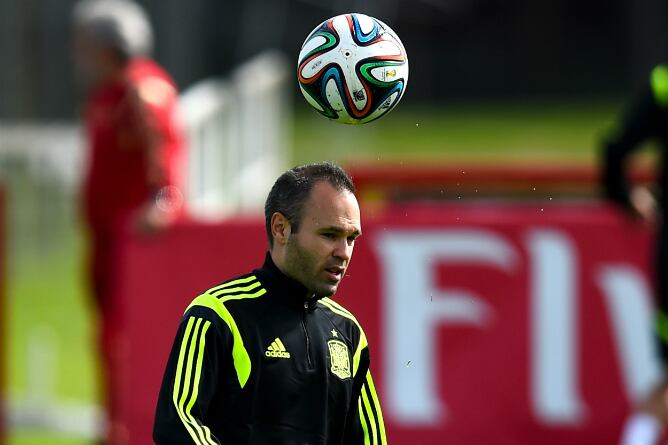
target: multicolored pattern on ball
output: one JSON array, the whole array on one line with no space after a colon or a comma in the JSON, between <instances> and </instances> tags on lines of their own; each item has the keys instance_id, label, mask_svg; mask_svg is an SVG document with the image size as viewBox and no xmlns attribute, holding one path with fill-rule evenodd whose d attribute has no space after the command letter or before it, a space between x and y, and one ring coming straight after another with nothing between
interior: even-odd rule
<instances>
[{"instance_id":1,"label":"multicolored pattern on ball","mask_svg":"<svg viewBox=\"0 0 668 445\"><path fill-rule=\"evenodd\" d=\"M298 66L298 77L301 90L309 104L326 117L341 123L358 124L369 122L382 116L394 108L404 93L408 77L408 62L405 50L398 36L384 23L374 18L361 14L345 14L329 19L322 23L307 37L300 52Z\"/></svg>"}]
</instances>

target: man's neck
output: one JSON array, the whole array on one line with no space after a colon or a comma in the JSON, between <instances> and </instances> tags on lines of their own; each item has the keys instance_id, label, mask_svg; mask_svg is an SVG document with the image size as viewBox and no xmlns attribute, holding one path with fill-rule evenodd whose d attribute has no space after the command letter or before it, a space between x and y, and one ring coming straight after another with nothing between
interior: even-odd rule
<instances>
[{"instance_id":1,"label":"man's neck","mask_svg":"<svg viewBox=\"0 0 668 445\"><path fill-rule=\"evenodd\" d=\"M290 272L286 266L285 268L285 263L284 256L277 253L276 249L272 249L270 252L270 256L272 261L276 267L283 275L292 280L301 284ZM310 290L306 289L305 299L309 299L313 297L314 293Z\"/></svg>"}]
</instances>

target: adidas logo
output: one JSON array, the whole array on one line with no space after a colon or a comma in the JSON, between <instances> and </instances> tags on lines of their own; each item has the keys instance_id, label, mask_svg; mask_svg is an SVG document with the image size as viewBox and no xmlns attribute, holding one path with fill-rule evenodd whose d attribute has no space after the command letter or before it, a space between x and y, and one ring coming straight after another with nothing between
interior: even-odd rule
<instances>
[{"instance_id":1,"label":"adidas logo","mask_svg":"<svg viewBox=\"0 0 668 445\"><path fill-rule=\"evenodd\" d=\"M268 357L283 358L290 358L290 353L286 351L286 349L282 342L279 338L276 338L267 349L264 354Z\"/></svg>"}]
</instances>

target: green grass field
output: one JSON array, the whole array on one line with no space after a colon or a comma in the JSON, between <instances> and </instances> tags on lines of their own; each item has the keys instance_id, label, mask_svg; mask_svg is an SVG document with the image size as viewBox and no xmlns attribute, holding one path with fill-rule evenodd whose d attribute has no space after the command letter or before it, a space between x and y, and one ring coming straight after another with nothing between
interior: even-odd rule
<instances>
[{"instance_id":1,"label":"green grass field","mask_svg":"<svg viewBox=\"0 0 668 445\"><path fill-rule=\"evenodd\" d=\"M401 107L379 121L362 127L349 127L331 123L297 103L298 115L293 132L294 143L293 164L331 158L342 162L361 159L382 162L427 160L446 163L475 163L521 162L529 164L553 162L594 164L597 157L597 147L603 131L610 128L620 104L614 100L560 103L522 104L450 105L442 109L410 109ZM45 386L57 400L97 403L93 343L94 322L91 318L81 280L82 244L71 214L60 217L65 221L48 242L48 249L40 249L34 239L35 225L30 223L36 212L23 211L32 204L32 197L24 195L19 184L11 193L12 199L10 221L10 267L6 321L8 356L6 360L8 384L7 392L12 401L31 395L35 363L40 364L39 345L45 342L56 352L46 362L50 368L41 375L48 380ZM10 434L9 445L80 445L86 441L41 432L15 431Z\"/></svg>"},{"instance_id":2,"label":"green grass field","mask_svg":"<svg viewBox=\"0 0 668 445\"><path fill-rule=\"evenodd\" d=\"M60 435L46 432L20 431L11 433L9 439L9 445L87 445L91 442L84 439L64 435Z\"/></svg>"},{"instance_id":3,"label":"green grass field","mask_svg":"<svg viewBox=\"0 0 668 445\"><path fill-rule=\"evenodd\" d=\"M66 242L72 246L49 253L39 260L18 267L9 284L10 314L8 322L11 358L9 372L10 394L28 394L28 379L31 374L25 370L30 363L31 358L26 345L39 349L34 343L47 343L55 349L55 354L50 361L53 366L53 393L57 398L90 401L95 387L91 360L93 325L87 299L82 284L80 267L81 253L78 240L73 239ZM52 377L43 376L46 380ZM39 355L39 351L32 354Z\"/></svg>"},{"instance_id":4,"label":"green grass field","mask_svg":"<svg viewBox=\"0 0 668 445\"><path fill-rule=\"evenodd\" d=\"M431 161L476 163L519 162L531 164L543 162L585 163L592 164L596 162L599 144L605 133L612 128L619 109L619 100L543 103L539 104L505 103L450 105L441 109L421 108L415 110L399 108L386 117L370 124L361 126L345 126L332 123L298 104L299 116L294 129L295 140L294 159L296 163L321 159L354 160L360 159L385 162Z\"/></svg>"}]
</instances>

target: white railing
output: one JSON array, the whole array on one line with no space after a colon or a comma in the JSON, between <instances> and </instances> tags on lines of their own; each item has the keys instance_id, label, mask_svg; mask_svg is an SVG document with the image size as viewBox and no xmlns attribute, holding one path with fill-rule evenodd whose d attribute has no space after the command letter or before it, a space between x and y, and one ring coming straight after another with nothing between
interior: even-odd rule
<instances>
[{"instance_id":1,"label":"white railing","mask_svg":"<svg viewBox=\"0 0 668 445\"><path fill-rule=\"evenodd\" d=\"M22 160L27 165L29 175L37 180L47 180L60 183L68 188L72 188L79 183L83 162L83 138L80 125L67 121L58 122L0 122L0 157L5 160L9 158Z\"/></svg>"},{"instance_id":2,"label":"white railing","mask_svg":"<svg viewBox=\"0 0 668 445\"><path fill-rule=\"evenodd\" d=\"M292 118L291 101L292 90L289 86L289 64L284 56L276 52L266 52L237 68L228 80L205 80L186 90L181 97L181 116L186 125L189 150L186 193L186 201L193 216L207 218L223 217L231 214L260 212L269 188L286 163Z\"/></svg>"}]
</instances>

